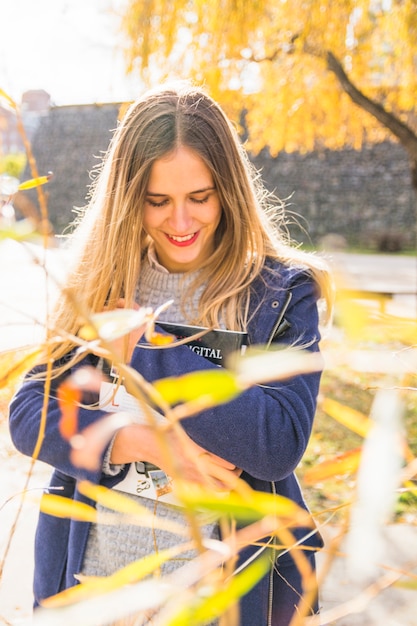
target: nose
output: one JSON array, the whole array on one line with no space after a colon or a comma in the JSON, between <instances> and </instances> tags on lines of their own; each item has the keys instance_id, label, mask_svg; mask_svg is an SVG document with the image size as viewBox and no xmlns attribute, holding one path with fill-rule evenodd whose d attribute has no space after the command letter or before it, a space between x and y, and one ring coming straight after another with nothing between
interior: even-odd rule
<instances>
[{"instance_id":1,"label":"nose","mask_svg":"<svg viewBox=\"0 0 417 626\"><path fill-rule=\"evenodd\" d=\"M185 200L181 200L173 202L172 207L171 213L168 220L170 226L173 230L173 234L184 234L188 232L192 223L192 217L187 207L187 204Z\"/></svg>"}]
</instances>

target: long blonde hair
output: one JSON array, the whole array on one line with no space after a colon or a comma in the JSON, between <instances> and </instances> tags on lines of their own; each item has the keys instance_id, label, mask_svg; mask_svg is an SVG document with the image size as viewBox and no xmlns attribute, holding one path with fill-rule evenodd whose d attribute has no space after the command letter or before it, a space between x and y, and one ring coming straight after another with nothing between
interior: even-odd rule
<instances>
[{"instance_id":1,"label":"long blonde hair","mask_svg":"<svg viewBox=\"0 0 417 626\"><path fill-rule=\"evenodd\" d=\"M222 208L222 217L216 233L215 251L198 274L193 286L205 285L200 302L199 319L192 322L217 327L221 316L229 329L244 329L247 322L249 285L260 273L267 257L273 257L287 264L301 264L310 269L324 296L330 302L328 273L322 261L314 255L304 253L290 244L283 227L282 207L279 202L273 202L252 166L233 126L217 103L201 89L181 82L174 87L165 86L148 92L131 105L114 133L101 167L92 185L90 201L78 219L72 238L74 265L69 274L64 294L54 313L53 327L75 335L79 331L80 319L74 310L87 314L102 311L105 306L113 308L120 297L125 297L128 306L132 304L144 254L150 242L143 228L143 210L151 169L154 162L180 146L188 147L201 157L212 174ZM73 345L69 339L53 349L53 358L63 356Z\"/></svg>"}]
</instances>

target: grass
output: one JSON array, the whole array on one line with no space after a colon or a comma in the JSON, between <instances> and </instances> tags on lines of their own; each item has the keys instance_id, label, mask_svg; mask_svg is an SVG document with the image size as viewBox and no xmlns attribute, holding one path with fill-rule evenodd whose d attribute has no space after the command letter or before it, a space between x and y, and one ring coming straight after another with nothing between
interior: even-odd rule
<instances>
[{"instance_id":1,"label":"grass","mask_svg":"<svg viewBox=\"0 0 417 626\"><path fill-rule=\"evenodd\" d=\"M359 447L364 443L362 438L326 414L323 410L319 399L317 412L311 438L305 454L297 472L307 500L313 512L336 508L352 500L355 496L356 474L343 474L321 482L313 486L304 484L303 477L306 470L314 465ZM370 411L377 387L384 385L382 377L363 375L347 371L340 373L325 370L321 386L321 397L329 397L368 416ZM403 422L406 440L413 454L417 457L417 375L413 375L406 387L414 387L414 390L404 391L405 412ZM410 521L417 522L417 493L408 492L399 495L394 518L398 521Z\"/></svg>"}]
</instances>

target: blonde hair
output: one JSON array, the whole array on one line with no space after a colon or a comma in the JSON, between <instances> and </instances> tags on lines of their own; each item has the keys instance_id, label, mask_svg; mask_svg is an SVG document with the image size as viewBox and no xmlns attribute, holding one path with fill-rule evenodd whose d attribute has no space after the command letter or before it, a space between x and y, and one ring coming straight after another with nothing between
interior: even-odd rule
<instances>
[{"instance_id":1,"label":"blonde hair","mask_svg":"<svg viewBox=\"0 0 417 626\"><path fill-rule=\"evenodd\" d=\"M260 273L267 257L273 257L287 264L301 264L309 269L321 289L322 295L329 300L330 284L325 266L321 260L292 246L285 233L281 203L272 201L252 166L233 126L217 103L200 88L182 83L173 87L164 86L148 92L131 105L114 133L100 170L93 183L90 200L80 217L72 236L75 264L69 275L63 298L56 308L53 320L54 328L76 335L81 321L74 311L74 301L78 311L87 314L104 310L105 306L113 308L120 297L125 297L128 306L132 304L144 254L150 242L143 228L143 210L151 168L156 161L180 146L187 147L199 155L211 172L222 208L221 220L216 233L215 251L200 271L192 286L205 285L200 301L199 319L191 322L216 327L221 317L229 329L243 329L247 324L250 284ZM68 339L53 350L54 359L63 356L73 345Z\"/></svg>"}]
</instances>

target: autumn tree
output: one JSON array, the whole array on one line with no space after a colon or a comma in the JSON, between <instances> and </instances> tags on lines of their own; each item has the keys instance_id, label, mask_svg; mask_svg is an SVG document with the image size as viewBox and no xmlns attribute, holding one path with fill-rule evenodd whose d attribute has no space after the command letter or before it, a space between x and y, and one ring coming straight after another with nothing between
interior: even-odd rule
<instances>
[{"instance_id":1,"label":"autumn tree","mask_svg":"<svg viewBox=\"0 0 417 626\"><path fill-rule=\"evenodd\" d=\"M139 72L148 85L169 77L192 78L207 85L211 93L237 122L244 108L247 112L245 119L249 135L249 147L255 153L267 146L273 155L281 151L308 151L324 147L335 149L348 145L358 149L366 142L377 142L393 137L403 145L409 157L413 186L417 191L417 0L218 0L211 2L204 0L129 0L121 26L126 34L128 72Z\"/></svg>"}]
</instances>

